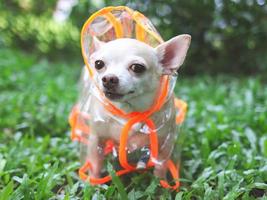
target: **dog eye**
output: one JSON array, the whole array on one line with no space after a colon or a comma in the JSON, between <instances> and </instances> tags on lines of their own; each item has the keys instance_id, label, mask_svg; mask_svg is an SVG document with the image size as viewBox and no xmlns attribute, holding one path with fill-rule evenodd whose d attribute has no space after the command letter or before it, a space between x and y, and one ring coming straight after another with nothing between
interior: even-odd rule
<instances>
[{"instance_id":1,"label":"dog eye","mask_svg":"<svg viewBox=\"0 0 267 200\"><path fill-rule=\"evenodd\" d=\"M131 69L134 73L139 74L143 73L145 70L146 72L146 70L145 66L144 66L140 64L132 64L130 67L130 71Z\"/></svg>"},{"instance_id":2,"label":"dog eye","mask_svg":"<svg viewBox=\"0 0 267 200\"><path fill-rule=\"evenodd\" d=\"M102 69L105 65L105 63L101 60L96 60L95 63L95 68L98 70Z\"/></svg>"}]
</instances>

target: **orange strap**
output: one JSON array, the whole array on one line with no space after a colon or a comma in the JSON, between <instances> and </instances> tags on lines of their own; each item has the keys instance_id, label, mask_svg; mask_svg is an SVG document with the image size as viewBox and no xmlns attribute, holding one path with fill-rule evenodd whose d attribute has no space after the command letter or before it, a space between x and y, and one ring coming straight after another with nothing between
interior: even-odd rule
<instances>
[{"instance_id":1,"label":"orange strap","mask_svg":"<svg viewBox=\"0 0 267 200\"><path fill-rule=\"evenodd\" d=\"M128 121L123 128L122 131L120 138L119 153L119 161L122 167L129 170L134 170L137 168L136 167L131 165L128 163L127 154L127 148L128 134L131 128L134 124L139 122L138 119L139 118L133 118ZM154 123L151 119L146 119L145 122L148 127L149 127L150 131L149 138L150 136L150 160L148 165L151 166L152 166L152 158L156 159L158 155L158 140L156 131L156 127Z\"/></svg>"},{"instance_id":2,"label":"orange strap","mask_svg":"<svg viewBox=\"0 0 267 200\"><path fill-rule=\"evenodd\" d=\"M100 178L94 178L90 177L87 175L87 171L91 169L91 165L90 161L87 161L79 170L79 174L80 178L84 181L88 181L92 184L94 185L99 184L103 184L108 182L112 179L110 175ZM166 180L160 180L160 183L162 187L170 189L177 190L178 189L180 185L179 178L179 169L177 169L172 161L173 160L168 160L167 163L167 167L171 174L175 182L175 185L170 186ZM116 172L117 177L131 172L138 171L138 169L129 170L127 169L123 169Z\"/></svg>"},{"instance_id":3,"label":"orange strap","mask_svg":"<svg viewBox=\"0 0 267 200\"><path fill-rule=\"evenodd\" d=\"M161 183L162 187L171 189L176 190L178 189L180 185L179 178L179 169L176 168L172 160L168 160L167 163L167 167L169 170L175 182L175 185L172 186L168 184L169 183L165 180L160 180L160 185Z\"/></svg>"},{"instance_id":4,"label":"orange strap","mask_svg":"<svg viewBox=\"0 0 267 200\"><path fill-rule=\"evenodd\" d=\"M158 150L158 143L157 139L156 128L152 120L148 119L144 121L150 129L150 144L151 156L149 161L146 167L150 167L155 166L151 160L153 158L157 158ZM127 139L128 135L127 135L121 140L123 143L120 147L121 154L120 159L121 165L126 168L115 173L119 176L138 170L136 168L128 164L127 159L127 155L125 149L127 145ZM172 161L168 159L167 166L172 176L175 181L175 185L172 186L168 184L168 182L164 180L161 180L160 183L162 187L171 189L175 190L179 188L180 184L178 178L179 180L179 169L177 169ZM102 184L107 182L111 180L110 176L105 177L96 179L90 178L86 175L86 171L91 167L89 160L79 169L79 174L82 180L89 180L93 184ZM178 119L180 119L179 122L180 124L184 120L186 109L186 103L179 99L175 99L175 106L179 109L179 113L177 116ZM77 120L77 116L82 113L79 112L77 107L74 107L69 119L72 129L73 134L75 129L77 129L78 123L74 120ZM111 152L114 145L111 141L107 141L105 149L105 155ZM88 141L84 138L75 134L74 138L72 133L72 138L86 144ZM88 125L86 128L85 129L89 129ZM89 116L86 116L88 120ZM123 132L128 133L128 131ZM83 128L78 128L81 129Z\"/></svg>"},{"instance_id":5,"label":"orange strap","mask_svg":"<svg viewBox=\"0 0 267 200\"><path fill-rule=\"evenodd\" d=\"M98 184L103 184L107 182L111 181L111 178L112 179L110 175L100 178L93 178L88 176L86 172L90 169L91 169L91 164L88 160L79 170L79 175L82 180L85 181L89 180L91 184L95 185ZM131 170L123 169L116 172L117 177L118 176L122 176L120 175L126 174L130 172L131 172Z\"/></svg>"}]
</instances>

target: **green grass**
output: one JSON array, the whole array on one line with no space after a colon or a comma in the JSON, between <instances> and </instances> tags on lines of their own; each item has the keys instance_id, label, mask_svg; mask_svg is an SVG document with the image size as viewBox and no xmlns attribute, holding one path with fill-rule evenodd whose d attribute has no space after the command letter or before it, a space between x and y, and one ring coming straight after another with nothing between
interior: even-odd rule
<instances>
[{"instance_id":1,"label":"green grass","mask_svg":"<svg viewBox=\"0 0 267 200\"><path fill-rule=\"evenodd\" d=\"M37 199L119 199L127 195L129 199L233 199L267 199L267 83L265 77L229 77L225 76L215 77L206 76L192 77L180 76L176 88L176 94L189 103L189 111L183 129L184 139L182 153L181 179L182 185L179 193L172 192L161 188L158 181L151 173L139 174L133 174L125 177L115 178L111 184L94 187L80 181L76 171L79 167L79 147L69 139L69 128L67 120L69 112L77 97L76 85L81 64L59 62L53 63L15 51L7 50L0 50L0 200ZM115 177L111 168L110 173Z\"/></svg>"}]
</instances>

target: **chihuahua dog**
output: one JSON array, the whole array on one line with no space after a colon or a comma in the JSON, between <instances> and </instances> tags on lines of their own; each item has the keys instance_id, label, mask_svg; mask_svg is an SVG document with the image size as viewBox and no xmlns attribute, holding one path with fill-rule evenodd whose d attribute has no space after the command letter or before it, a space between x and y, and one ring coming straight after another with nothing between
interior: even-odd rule
<instances>
[{"instance_id":1,"label":"chihuahua dog","mask_svg":"<svg viewBox=\"0 0 267 200\"><path fill-rule=\"evenodd\" d=\"M134 111L142 112L150 108L156 98L158 90L160 86L160 79L162 75L175 75L178 69L183 63L187 53L191 40L191 36L185 34L177 36L166 42L165 42L154 48L138 40L126 38L113 40L105 43L94 37L94 51L91 55L89 61L94 73L94 84L98 87L90 87L90 98L86 99L87 111L91 117L89 121L90 129L87 148L87 157L91 162L90 176L96 178L100 176L104 158L103 148L106 140L111 139L119 144L121 131L124 125L127 121L114 116L104 108L100 97L99 92L103 93L115 106L127 113ZM152 118L157 127L160 126L158 130L159 150L159 155L153 162L155 163L154 174L160 178L165 178L166 174L166 162L170 156L175 138L176 132L174 101L174 96L170 96L159 111L153 114ZM129 132L127 151L130 152L149 146L149 137L145 130L145 125L140 123L134 125L130 133ZM87 72L84 72L83 84L88 84L89 78ZM141 159L137 164L137 168L144 168L145 164Z\"/></svg>"}]
</instances>

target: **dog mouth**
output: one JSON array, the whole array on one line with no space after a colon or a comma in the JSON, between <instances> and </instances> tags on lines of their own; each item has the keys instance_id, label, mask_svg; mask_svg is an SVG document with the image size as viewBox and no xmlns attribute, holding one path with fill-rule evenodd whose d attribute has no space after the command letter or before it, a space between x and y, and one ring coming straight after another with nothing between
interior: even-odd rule
<instances>
[{"instance_id":1,"label":"dog mouth","mask_svg":"<svg viewBox=\"0 0 267 200\"><path fill-rule=\"evenodd\" d=\"M111 100L117 100L122 98L126 95L134 93L134 91L131 91L127 93L123 94L112 91L110 91L106 90L105 92L104 90L104 93L107 98Z\"/></svg>"}]
</instances>

